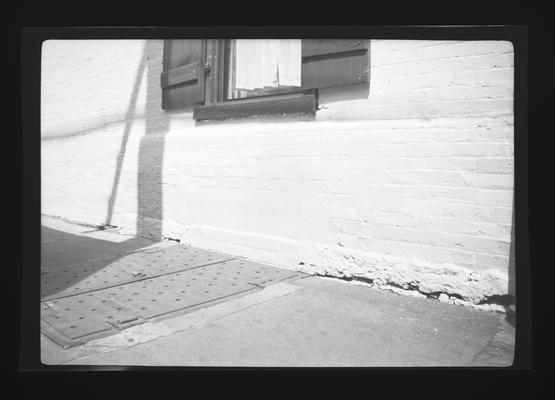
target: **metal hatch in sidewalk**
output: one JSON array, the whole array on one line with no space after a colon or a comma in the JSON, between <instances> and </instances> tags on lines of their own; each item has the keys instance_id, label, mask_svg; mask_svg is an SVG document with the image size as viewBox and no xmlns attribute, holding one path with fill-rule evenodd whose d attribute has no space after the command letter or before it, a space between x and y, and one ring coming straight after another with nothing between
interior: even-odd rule
<instances>
[{"instance_id":1,"label":"metal hatch in sidewalk","mask_svg":"<svg viewBox=\"0 0 555 400\"><path fill-rule=\"evenodd\" d=\"M232 257L200 249L178 245L165 248L152 248L138 251L126 255L116 260L96 260L91 262L59 267L50 267L41 274L41 295L43 300L50 300L58 298L98 290L106 287L115 286L179 271L233 259Z\"/></svg>"},{"instance_id":2,"label":"metal hatch in sidewalk","mask_svg":"<svg viewBox=\"0 0 555 400\"><path fill-rule=\"evenodd\" d=\"M92 339L111 335L119 330L151 320L181 312L189 311L224 300L232 296L244 294L287 279L294 279L306 275L302 273L268 266L240 259L230 259L196 267L187 268L159 275L79 293L42 301L41 326L43 333L62 346L69 347L84 343ZM169 249L165 249L158 253L168 252L166 256L176 255Z\"/></svg>"}]
</instances>

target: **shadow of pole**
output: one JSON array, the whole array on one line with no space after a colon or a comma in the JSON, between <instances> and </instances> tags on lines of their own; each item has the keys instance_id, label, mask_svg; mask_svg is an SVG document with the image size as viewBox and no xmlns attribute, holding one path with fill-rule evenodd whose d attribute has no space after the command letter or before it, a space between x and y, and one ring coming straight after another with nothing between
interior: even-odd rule
<instances>
[{"instance_id":1,"label":"shadow of pole","mask_svg":"<svg viewBox=\"0 0 555 400\"><path fill-rule=\"evenodd\" d=\"M143 77L146 75L145 132L140 141L138 158L137 187L137 211L136 236L159 240L162 236L163 199L162 184L162 175L165 135L169 129L169 119L163 112L161 108L161 99L158 73L151 73L150 60L154 54L161 54L163 49L162 41L147 40L144 46L140 64L137 70L132 93L127 111L124 130L116 164L116 168L105 221L105 225L111 225L121 174L124 159L131 130L136 114L136 105Z\"/></svg>"},{"instance_id":2,"label":"shadow of pole","mask_svg":"<svg viewBox=\"0 0 555 400\"><path fill-rule=\"evenodd\" d=\"M162 240L163 198L163 181L162 177L165 142L165 136L169 129L169 118L161 108L161 96L160 77L159 73L151 73L147 70L147 74L145 121L145 132L140 141L138 158L137 195L137 211L136 236L158 240ZM163 50L163 42L148 40L144 49L148 57L156 54L161 57Z\"/></svg>"},{"instance_id":3,"label":"shadow of pole","mask_svg":"<svg viewBox=\"0 0 555 400\"><path fill-rule=\"evenodd\" d=\"M147 63L147 46L145 44L139 66L137 70L129 105L125 117L125 125L119 152L117 157L115 173L111 192L108 203L107 215L105 221L105 225L110 225L112 220L113 212L119 184L123 162L125 156L128 140L135 115L136 105L143 75L145 71Z\"/></svg>"}]
</instances>

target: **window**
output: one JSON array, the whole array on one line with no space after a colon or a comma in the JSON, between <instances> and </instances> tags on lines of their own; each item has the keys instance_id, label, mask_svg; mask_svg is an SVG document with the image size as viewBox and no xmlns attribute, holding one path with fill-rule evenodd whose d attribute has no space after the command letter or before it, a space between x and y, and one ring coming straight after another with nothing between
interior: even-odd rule
<instances>
[{"instance_id":1,"label":"window","mask_svg":"<svg viewBox=\"0 0 555 400\"><path fill-rule=\"evenodd\" d=\"M164 40L163 72L161 76L162 96L162 107L166 110L177 110L195 105L193 115L196 120L235 118L256 115L299 113L315 113L317 105L317 90L322 88L369 82L368 40L341 40L319 39L285 40Z\"/></svg>"},{"instance_id":2,"label":"window","mask_svg":"<svg viewBox=\"0 0 555 400\"><path fill-rule=\"evenodd\" d=\"M230 100L239 98L256 97L260 95L285 93L301 87L301 76L302 48L300 39L287 39L283 40L267 39L240 39L229 41L227 55L225 59L225 67L228 72L228 78L225 83L226 87L225 99Z\"/></svg>"}]
</instances>

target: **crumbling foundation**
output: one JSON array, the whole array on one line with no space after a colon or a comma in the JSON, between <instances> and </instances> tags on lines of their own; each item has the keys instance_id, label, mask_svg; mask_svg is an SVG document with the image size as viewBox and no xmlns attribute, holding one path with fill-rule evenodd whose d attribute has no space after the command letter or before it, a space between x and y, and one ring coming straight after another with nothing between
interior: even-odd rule
<instances>
[{"instance_id":1,"label":"crumbling foundation","mask_svg":"<svg viewBox=\"0 0 555 400\"><path fill-rule=\"evenodd\" d=\"M514 304L514 296L508 294L508 274L495 269L479 270L477 271L451 264L432 264L418 259L408 260L388 255L357 251L339 246L335 249L326 248L320 249L319 256L320 262L310 263L300 262L297 270L315 275L346 280L354 284L363 285L391 291L403 295L424 298L436 299L442 302L467 306L482 310L505 312L508 307Z\"/></svg>"}]
</instances>

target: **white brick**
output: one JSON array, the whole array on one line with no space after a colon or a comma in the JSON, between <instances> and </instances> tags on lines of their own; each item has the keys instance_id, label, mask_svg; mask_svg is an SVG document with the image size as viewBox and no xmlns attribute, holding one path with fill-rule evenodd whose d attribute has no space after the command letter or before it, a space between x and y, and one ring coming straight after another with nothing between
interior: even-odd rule
<instances>
[{"instance_id":1,"label":"white brick","mask_svg":"<svg viewBox=\"0 0 555 400\"><path fill-rule=\"evenodd\" d=\"M412 144L406 145L402 147L403 155L406 157L444 157L450 155L451 150L451 146L445 144L427 143L425 144Z\"/></svg>"},{"instance_id":2,"label":"white brick","mask_svg":"<svg viewBox=\"0 0 555 400\"><path fill-rule=\"evenodd\" d=\"M360 213L360 217L364 222L369 224L384 225L390 225L408 227L412 227L414 223L414 217L410 215L397 212L389 212L381 210L372 209L366 210Z\"/></svg>"},{"instance_id":3,"label":"white brick","mask_svg":"<svg viewBox=\"0 0 555 400\"><path fill-rule=\"evenodd\" d=\"M451 145L449 149L451 155L455 157L469 156L474 157L486 157L490 158L495 156L505 158L514 156L514 148L512 144L481 143L459 143L461 144Z\"/></svg>"},{"instance_id":4,"label":"white brick","mask_svg":"<svg viewBox=\"0 0 555 400\"><path fill-rule=\"evenodd\" d=\"M436 186L428 188L429 197L434 199L455 200L461 202L474 202L475 195L473 191L468 188L464 187L439 187Z\"/></svg>"},{"instance_id":5,"label":"white brick","mask_svg":"<svg viewBox=\"0 0 555 400\"><path fill-rule=\"evenodd\" d=\"M438 158L430 159L426 160L427 168L432 169L444 170L467 171L473 171L476 167L476 162L474 159L464 158L454 158L451 157L447 158Z\"/></svg>"},{"instance_id":6,"label":"white brick","mask_svg":"<svg viewBox=\"0 0 555 400\"><path fill-rule=\"evenodd\" d=\"M495 189L473 189L473 201L478 204L497 206L512 208L513 202L513 191L510 189L501 190Z\"/></svg>"},{"instance_id":7,"label":"white brick","mask_svg":"<svg viewBox=\"0 0 555 400\"><path fill-rule=\"evenodd\" d=\"M513 158L507 158L501 159L497 158L491 159L485 159L484 158L476 160L476 171L480 173L514 173L514 162Z\"/></svg>"},{"instance_id":8,"label":"white brick","mask_svg":"<svg viewBox=\"0 0 555 400\"><path fill-rule=\"evenodd\" d=\"M507 256L501 255L494 255L488 254L480 253L476 255L476 262L479 267L486 269L497 269L505 271L508 269L509 259Z\"/></svg>"},{"instance_id":9,"label":"white brick","mask_svg":"<svg viewBox=\"0 0 555 400\"><path fill-rule=\"evenodd\" d=\"M487 174L469 173L465 173L464 176L464 180L467 185L478 188L495 189L504 189L502 190L511 189L514 187L514 174L499 174L491 173Z\"/></svg>"}]
</instances>

